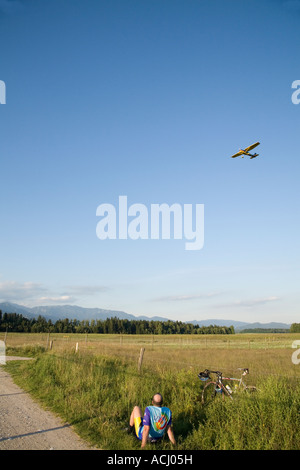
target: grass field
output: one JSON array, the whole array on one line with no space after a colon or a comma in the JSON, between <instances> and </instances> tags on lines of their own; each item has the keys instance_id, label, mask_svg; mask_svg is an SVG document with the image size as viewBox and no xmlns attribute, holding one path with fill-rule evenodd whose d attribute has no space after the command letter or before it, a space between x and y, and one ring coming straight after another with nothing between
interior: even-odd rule
<instances>
[{"instance_id":1,"label":"grass field","mask_svg":"<svg viewBox=\"0 0 300 470\"><path fill-rule=\"evenodd\" d=\"M35 396L43 405L59 414L68 422L74 425L80 435L101 449L140 449L140 443L131 435L127 435L123 429L127 426L132 407L137 404L144 408L150 404L153 393L160 391L173 413L173 422L178 450L211 449L233 449L300 450L300 366L292 363L292 343L300 337L295 334L262 334L175 336L66 335L60 334L26 334L8 333L7 338L7 354L36 354L35 362L10 362L6 366L13 375L16 382ZM234 400L227 400L204 407L200 400L203 385L197 376L198 372L206 368L221 370L226 375L237 376L237 367L249 367L250 373L246 379L247 383L258 386L260 390L256 395L236 395ZM167 438L155 445L157 449L172 449ZM142 367L138 371L138 361L141 348L145 348Z\"/></svg>"}]
</instances>

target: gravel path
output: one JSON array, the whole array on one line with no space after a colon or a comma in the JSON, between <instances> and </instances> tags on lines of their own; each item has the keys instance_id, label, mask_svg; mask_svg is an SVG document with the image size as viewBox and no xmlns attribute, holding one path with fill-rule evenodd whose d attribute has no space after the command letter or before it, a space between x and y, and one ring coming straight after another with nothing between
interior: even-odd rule
<instances>
[{"instance_id":1,"label":"gravel path","mask_svg":"<svg viewBox=\"0 0 300 470\"><path fill-rule=\"evenodd\" d=\"M43 409L25 392L16 385L14 383L10 375L0 366L0 450L92 450L89 446L77 436L69 424L64 423L57 417L51 413ZM12 358L6 356L6 360L11 360ZM23 358L13 357L14 360Z\"/></svg>"}]
</instances>

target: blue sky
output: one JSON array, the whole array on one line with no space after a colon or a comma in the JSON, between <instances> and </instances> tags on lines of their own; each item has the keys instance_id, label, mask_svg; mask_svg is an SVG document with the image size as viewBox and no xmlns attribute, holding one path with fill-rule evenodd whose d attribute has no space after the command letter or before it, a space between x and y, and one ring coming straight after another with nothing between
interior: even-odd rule
<instances>
[{"instance_id":1,"label":"blue sky","mask_svg":"<svg viewBox=\"0 0 300 470\"><path fill-rule=\"evenodd\" d=\"M300 78L300 1L288 0L50 0L0 0L0 79L6 83L6 104L0 106L1 206L0 299L30 305L68 304L122 310L135 315L158 316L184 321L212 318L265 322L270 321L299 322L299 140L300 106L292 103L292 82ZM103 203L118 205L119 195L127 195L128 204L204 204L204 248L198 251L184 250L185 240L99 240L96 235L96 208ZM256 159L231 159L230 155L256 141L261 141Z\"/></svg>"}]
</instances>

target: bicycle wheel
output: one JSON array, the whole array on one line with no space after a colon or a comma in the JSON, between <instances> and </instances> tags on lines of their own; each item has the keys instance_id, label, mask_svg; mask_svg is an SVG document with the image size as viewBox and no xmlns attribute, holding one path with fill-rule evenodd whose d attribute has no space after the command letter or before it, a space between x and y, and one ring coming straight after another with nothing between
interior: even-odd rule
<instances>
[{"instance_id":1,"label":"bicycle wheel","mask_svg":"<svg viewBox=\"0 0 300 470\"><path fill-rule=\"evenodd\" d=\"M202 404L206 405L210 403L216 399L219 399L224 400L225 394L222 388L215 382L208 382L203 389L202 394Z\"/></svg>"}]
</instances>

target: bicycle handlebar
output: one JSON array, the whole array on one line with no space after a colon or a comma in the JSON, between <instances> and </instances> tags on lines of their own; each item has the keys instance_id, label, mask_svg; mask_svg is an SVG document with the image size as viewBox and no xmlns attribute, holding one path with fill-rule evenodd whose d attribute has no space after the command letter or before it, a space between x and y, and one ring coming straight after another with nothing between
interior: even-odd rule
<instances>
[{"instance_id":1,"label":"bicycle handlebar","mask_svg":"<svg viewBox=\"0 0 300 470\"><path fill-rule=\"evenodd\" d=\"M219 378L222 377L222 372L205 369L204 371L199 373L198 376L201 380L204 380L211 379L210 374L216 374ZM243 372L242 376L243 375L245 375L249 373L249 368L238 368L238 370L242 370Z\"/></svg>"}]
</instances>

